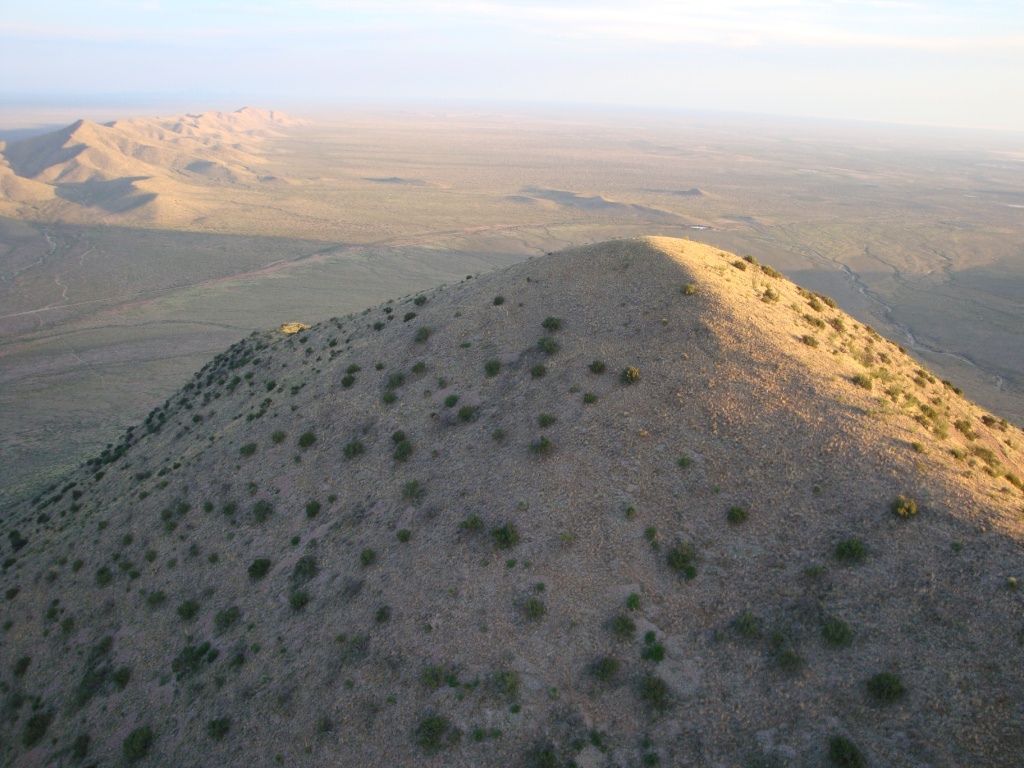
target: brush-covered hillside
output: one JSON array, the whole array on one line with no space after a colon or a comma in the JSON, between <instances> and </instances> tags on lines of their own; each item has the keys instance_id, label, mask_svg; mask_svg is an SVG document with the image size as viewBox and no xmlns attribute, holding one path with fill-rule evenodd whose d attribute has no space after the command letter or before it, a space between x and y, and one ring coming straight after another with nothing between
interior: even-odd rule
<instances>
[{"instance_id":1,"label":"brush-covered hillside","mask_svg":"<svg viewBox=\"0 0 1024 768\"><path fill-rule=\"evenodd\" d=\"M768 267L689 241L642 238L564 251L293 333L258 332L217 357L143 423L35 501L7 512L3 522L0 760L12 765L579 766L1019 766L1024 747L1024 563L1024 435L934 377L892 343Z\"/></svg>"}]
</instances>

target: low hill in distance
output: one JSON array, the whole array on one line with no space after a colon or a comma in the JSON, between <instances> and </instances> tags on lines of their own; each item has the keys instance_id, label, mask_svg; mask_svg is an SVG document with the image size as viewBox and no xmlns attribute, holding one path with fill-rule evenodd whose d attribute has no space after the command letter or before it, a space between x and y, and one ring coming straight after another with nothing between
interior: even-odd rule
<instances>
[{"instance_id":1,"label":"low hill in distance","mask_svg":"<svg viewBox=\"0 0 1024 768\"><path fill-rule=\"evenodd\" d=\"M891 342L768 267L695 242L651 237L570 249L292 333L259 332L220 355L122 440L4 520L1 759L16 765L168 764L633 766L660 765L1016 766L1024 749L1024 606L1022 592L1024 434L938 380Z\"/></svg>"},{"instance_id":2,"label":"low hill in distance","mask_svg":"<svg viewBox=\"0 0 1024 768\"><path fill-rule=\"evenodd\" d=\"M201 212L195 203L188 205L190 186L213 183L244 184L285 183L279 178L261 175L260 142L302 122L275 111L244 108L230 113L216 112L163 118L140 118L100 124L81 119L60 130L0 146L0 215L70 221L109 221L112 213L120 224L186 224Z\"/></svg>"}]
</instances>

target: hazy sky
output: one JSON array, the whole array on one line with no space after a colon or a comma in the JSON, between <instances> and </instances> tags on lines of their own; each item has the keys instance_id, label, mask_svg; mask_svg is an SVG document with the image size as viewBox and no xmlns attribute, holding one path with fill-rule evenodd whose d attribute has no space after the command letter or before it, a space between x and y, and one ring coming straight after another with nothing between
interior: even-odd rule
<instances>
[{"instance_id":1,"label":"hazy sky","mask_svg":"<svg viewBox=\"0 0 1024 768\"><path fill-rule=\"evenodd\" d=\"M368 101L436 103L472 99L607 105L636 105L1024 129L1024 3L1019 0L705 0L699 3L686 0L371 0L222 0L0 0L0 92L9 99L132 96L202 100L195 108L231 108L246 103L269 108L311 101L345 104Z\"/></svg>"}]
</instances>

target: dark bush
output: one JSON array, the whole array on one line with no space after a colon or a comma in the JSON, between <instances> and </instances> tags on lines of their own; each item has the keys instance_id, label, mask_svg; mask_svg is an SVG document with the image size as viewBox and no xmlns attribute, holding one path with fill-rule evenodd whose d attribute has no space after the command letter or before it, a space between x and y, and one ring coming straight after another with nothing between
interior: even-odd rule
<instances>
[{"instance_id":1,"label":"dark bush","mask_svg":"<svg viewBox=\"0 0 1024 768\"><path fill-rule=\"evenodd\" d=\"M221 740L230 731L232 722L230 718L225 717L213 719L208 722L206 727L207 735L214 740Z\"/></svg>"},{"instance_id":2,"label":"dark bush","mask_svg":"<svg viewBox=\"0 0 1024 768\"><path fill-rule=\"evenodd\" d=\"M268 574L272 564L270 558L257 558L252 562L248 568L248 574L251 579L256 580L261 579Z\"/></svg>"},{"instance_id":3,"label":"dark bush","mask_svg":"<svg viewBox=\"0 0 1024 768\"><path fill-rule=\"evenodd\" d=\"M501 366L500 360L496 359L492 359L485 362L484 367L485 373L487 377L494 377L500 372Z\"/></svg>"},{"instance_id":4,"label":"dark bush","mask_svg":"<svg viewBox=\"0 0 1024 768\"><path fill-rule=\"evenodd\" d=\"M891 703L899 699L904 695L905 691L901 681L898 676L892 673L878 673L868 680L867 685L867 689L870 695L879 702L887 703Z\"/></svg>"},{"instance_id":5,"label":"dark bush","mask_svg":"<svg viewBox=\"0 0 1024 768\"><path fill-rule=\"evenodd\" d=\"M193 619L198 613L201 606L196 600L189 599L181 603L177 609L177 613L182 619L187 621Z\"/></svg>"},{"instance_id":6,"label":"dark bush","mask_svg":"<svg viewBox=\"0 0 1024 768\"><path fill-rule=\"evenodd\" d=\"M266 521L274 511L274 507L269 501L263 500L258 500L253 507L253 515L256 522L261 523Z\"/></svg>"},{"instance_id":7,"label":"dark bush","mask_svg":"<svg viewBox=\"0 0 1024 768\"><path fill-rule=\"evenodd\" d=\"M244 445L239 449L239 453L244 457L250 457L256 452L257 448L257 444L252 442Z\"/></svg>"},{"instance_id":8,"label":"dark bush","mask_svg":"<svg viewBox=\"0 0 1024 768\"><path fill-rule=\"evenodd\" d=\"M547 330L554 332L560 330L562 325L562 319L548 316L542 323L542 327Z\"/></svg>"},{"instance_id":9,"label":"dark bush","mask_svg":"<svg viewBox=\"0 0 1024 768\"><path fill-rule=\"evenodd\" d=\"M620 640L624 640L632 638L636 630L635 622L626 614L619 614L611 620L610 626L612 633Z\"/></svg>"},{"instance_id":10,"label":"dark bush","mask_svg":"<svg viewBox=\"0 0 1024 768\"><path fill-rule=\"evenodd\" d=\"M694 564L696 554L692 545L688 543L680 543L666 554L666 561L670 568L689 579L696 577L696 568Z\"/></svg>"},{"instance_id":11,"label":"dark bush","mask_svg":"<svg viewBox=\"0 0 1024 768\"><path fill-rule=\"evenodd\" d=\"M538 342L538 348L543 352L549 355L555 354L560 349L558 344L552 337L542 337Z\"/></svg>"},{"instance_id":12,"label":"dark bush","mask_svg":"<svg viewBox=\"0 0 1024 768\"><path fill-rule=\"evenodd\" d=\"M151 749L154 738L153 732L149 726L143 726L134 730L124 739L122 747L124 758L130 762L135 762L145 757Z\"/></svg>"},{"instance_id":13,"label":"dark bush","mask_svg":"<svg viewBox=\"0 0 1024 768\"><path fill-rule=\"evenodd\" d=\"M343 447L343 455L347 460L351 460L361 455L365 452L365 447L361 441L357 440L352 440Z\"/></svg>"},{"instance_id":14,"label":"dark bush","mask_svg":"<svg viewBox=\"0 0 1024 768\"><path fill-rule=\"evenodd\" d=\"M311 429L301 435L298 440L298 444L300 448L305 449L311 447L316 441L315 434Z\"/></svg>"},{"instance_id":15,"label":"dark bush","mask_svg":"<svg viewBox=\"0 0 1024 768\"><path fill-rule=\"evenodd\" d=\"M837 543L834 552L836 558L842 562L849 563L855 563L864 560L867 554L866 548L862 541L856 538L850 538Z\"/></svg>"},{"instance_id":16,"label":"dark bush","mask_svg":"<svg viewBox=\"0 0 1024 768\"><path fill-rule=\"evenodd\" d=\"M606 370L606 365L603 361L595 359L590 363L589 368L590 372L596 374L603 374Z\"/></svg>"},{"instance_id":17,"label":"dark bush","mask_svg":"<svg viewBox=\"0 0 1024 768\"><path fill-rule=\"evenodd\" d=\"M640 685L639 694L642 701L652 710L659 713L665 711L670 705L670 691L667 683L658 677L651 675L645 675L641 680Z\"/></svg>"},{"instance_id":18,"label":"dark bush","mask_svg":"<svg viewBox=\"0 0 1024 768\"><path fill-rule=\"evenodd\" d=\"M822 631L822 636L828 644L837 647L847 645L852 641L854 634L847 623L835 617L830 617L825 621Z\"/></svg>"},{"instance_id":19,"label":"dark bush","mask_svg":"<svg viewBox=\"0 0 1024 768\"><path fill-rule=\"evenodd\" d=\"M839 735L829 738L829 761L838 768L864 768L868 764L860 751L850 739Z\"/></svg>"},{"instance_id":20,"label":"dark bush","mask_svg":"<svg viewBox=\"0 0 1024 768\"><path fill-rule=\"evenodd\" d=\"M729 509L727 513L727 519L730 524L735 525L739 525L747 521L748 515L747 511L743 507L735 506Z\"/></svg>"},{"instance_id":21,"label":"dark bush","mask_svg":"<svg viewBox=\"0 0 1024 768\"><path fill-rule=\"evenodd\" d=\"M591 673L599 680L603 682L610 682L616 675L619 669L620 665L619 661L613 657L605 656L596 661L591 668Z\"/></svg>"},{"instance_id":22,"label":"dark bush","mask_svg":"<svg viewBox=\"0 0 1024 768\"><path fill-rule=\"evenodd\" d=\"M509 523L500 527L492 529L491 534L495 544L500 549L509 549L517 545L520 539L518 531L514 524Z\"/></svg>"}]
</instances>

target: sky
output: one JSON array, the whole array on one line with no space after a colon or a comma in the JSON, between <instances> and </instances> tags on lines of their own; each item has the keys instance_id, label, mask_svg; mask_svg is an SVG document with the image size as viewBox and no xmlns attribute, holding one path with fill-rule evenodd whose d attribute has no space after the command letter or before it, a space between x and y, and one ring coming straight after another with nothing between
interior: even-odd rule
<instances>
[{"instance_id":1,"label":"sky","mask_svg":"<svg viewBox=\"0 0 1024 768\"><path fill-rule=\"evenodd\" d=\"M292 105L408 104L425 105L475 101L653 108L832 118L1024 130L1024 3L1020 0L553 0L202 0L0 0L0 102L52 102L112 99L196 100L196 108L234 108L244 105L283 109Z\"/></svg>"}]
</instances>

